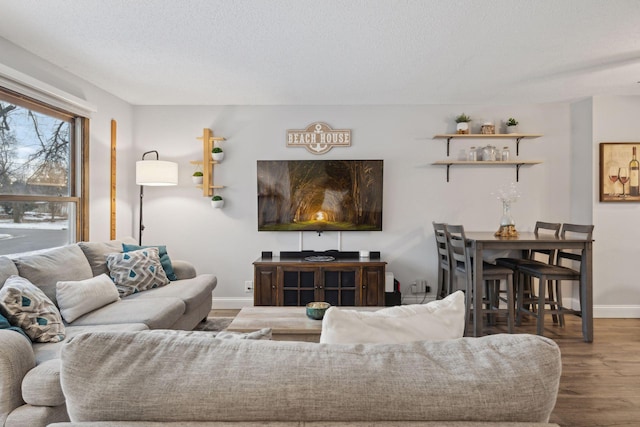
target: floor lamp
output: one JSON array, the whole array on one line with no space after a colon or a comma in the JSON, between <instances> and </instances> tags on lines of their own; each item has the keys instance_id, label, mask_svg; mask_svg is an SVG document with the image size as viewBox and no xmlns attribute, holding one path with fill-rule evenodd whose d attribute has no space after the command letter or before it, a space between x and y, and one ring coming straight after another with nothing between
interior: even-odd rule
<instances>
[{"instance_id":1,"label":"floor lamp","mask_svg":"<svg viewBox=\"0 0 640 427\"><path fill-rule=\"evenodd\" d=\"M143 153L142 160L136 162L136 184L140 186L140 199L139 222L139 245L142 245L142 234L144 229L143 220L143 206L144 186L166 186L177 185L178 181L178 164L173 162L164 161L160 161L158 151L153 150ZM149 154L155 154L156 160L145 160L145 156Z\"/></svg>"}]
</instances>

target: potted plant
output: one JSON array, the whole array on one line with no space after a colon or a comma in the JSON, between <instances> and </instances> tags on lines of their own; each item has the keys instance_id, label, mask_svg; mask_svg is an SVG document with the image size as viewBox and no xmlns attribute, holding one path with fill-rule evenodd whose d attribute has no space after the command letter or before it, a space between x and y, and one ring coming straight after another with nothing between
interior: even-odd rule
<instances>
[{"instance_id":1,"label":"potted plant","mask_svg":"<svg viewBox=\"0 0 640 427\"><path fill-rule=\"evenodd\" d=\"M195 171L192 176L192 180L194 184L202 184L203 182L203 173L200 171Z\"/></svg>"},{"instance_id":2,"label":"potted plant","mask_svg":"<svg viewBox=\"0 0 640 427\"><path fill-rule=\"evenodd\" d=\"M212 155L212 159L215 161L220 162L222 161L224 157L224 153L221 147L213 147L211 155Z\"/></svg>"},{"instance_id":3,"label":"potted plant","mask_svg":"<svg viewBox=\"0 0 640 427\"><path fill-rule=\"evenodd\" d=\"M510 117L506 122L506 126L507 134L512 134L517 133L517 126L519 122L514 118Z\"/></svg>"},{"instance_id":4,"label":"potted plant","mask_svg":"<svg viewBox=\"0 0 640 427\"><path fill-rule=\"evenodd\" d=\"M459 134L470 134L470 128L469 123L472 119L470 117L463 113L458 116L457 116L455 120L457 124L456 128L456 132Z\"/></svg>"},{"instance_id":5,"label":"potted plant","mask_svg":"<svg viewBox=\"0 0 640 427\"><path fill-rule=\"evenodd\" d=\"M222 208L224 205L224 201L221 196L217 195L214 195L211 200L211 204L213 208Z\"/></svg>"}]
</instances>

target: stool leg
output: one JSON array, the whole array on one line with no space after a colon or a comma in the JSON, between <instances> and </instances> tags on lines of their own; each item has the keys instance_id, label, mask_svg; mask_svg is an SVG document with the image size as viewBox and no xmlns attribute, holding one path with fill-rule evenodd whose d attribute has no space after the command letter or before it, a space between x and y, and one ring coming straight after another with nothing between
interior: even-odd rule
<instances>
[{"instance_id":1,"label":"stool leg","mask_svg":"<svg viewBox=\"0 0 640 427\"><path fill-rule=\"evenodd\" d=\"M543 335L544 318L545 304L545 291L544 287L546 282L546 276L541 276L539 282L538 302L537 313L537 335Z\"/></svg>"},{"instance_id":2,"label":"stool leg","mask_svg":"<svg viewBox=\"0 0 640 427\"><path fill-rule=\"evenodd\" d=\"M507 310L508 320L507 318L508 324L508 331L511 335L514 330L514 310L513 279L513 275L507 275L506 279L507 295L507 304L508 308Z\"/></svg>"}]
</instances>

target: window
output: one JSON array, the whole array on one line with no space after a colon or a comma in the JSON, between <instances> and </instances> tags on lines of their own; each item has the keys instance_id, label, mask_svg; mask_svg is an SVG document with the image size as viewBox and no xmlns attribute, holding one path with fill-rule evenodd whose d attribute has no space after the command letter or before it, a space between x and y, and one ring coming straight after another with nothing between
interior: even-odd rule
<instances>
[{"instance_id":1,"label":"window","mask_svg":"<svg viewBox=\"0 0 640 427\"><path fill-rule=\"evenodd\" d=\"M55 247L86 239L88 235L88 203L85 188L88 171L88 119L45 104L0 87L0 254L8 254Z\"/></svg>"}]
</instances>

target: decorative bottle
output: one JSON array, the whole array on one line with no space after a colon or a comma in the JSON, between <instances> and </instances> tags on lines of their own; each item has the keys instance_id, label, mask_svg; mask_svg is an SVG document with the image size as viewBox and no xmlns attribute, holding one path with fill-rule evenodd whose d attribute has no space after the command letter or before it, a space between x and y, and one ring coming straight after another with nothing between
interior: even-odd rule
<instances>
[{"instance_id":1,"label":"decorative bottle","mask_svg":"<svg viewBox=\"0 0 640 427\"><path fill-rule=\"evenodd\" d=\"M636 148L637 147L633 146L632 151L633 157L629 164L630 180L629 179L630 184L629 195L632 196L640 196L640 187L639 174L640 164L636 157Z\"/></svg>"}]
</instances>

